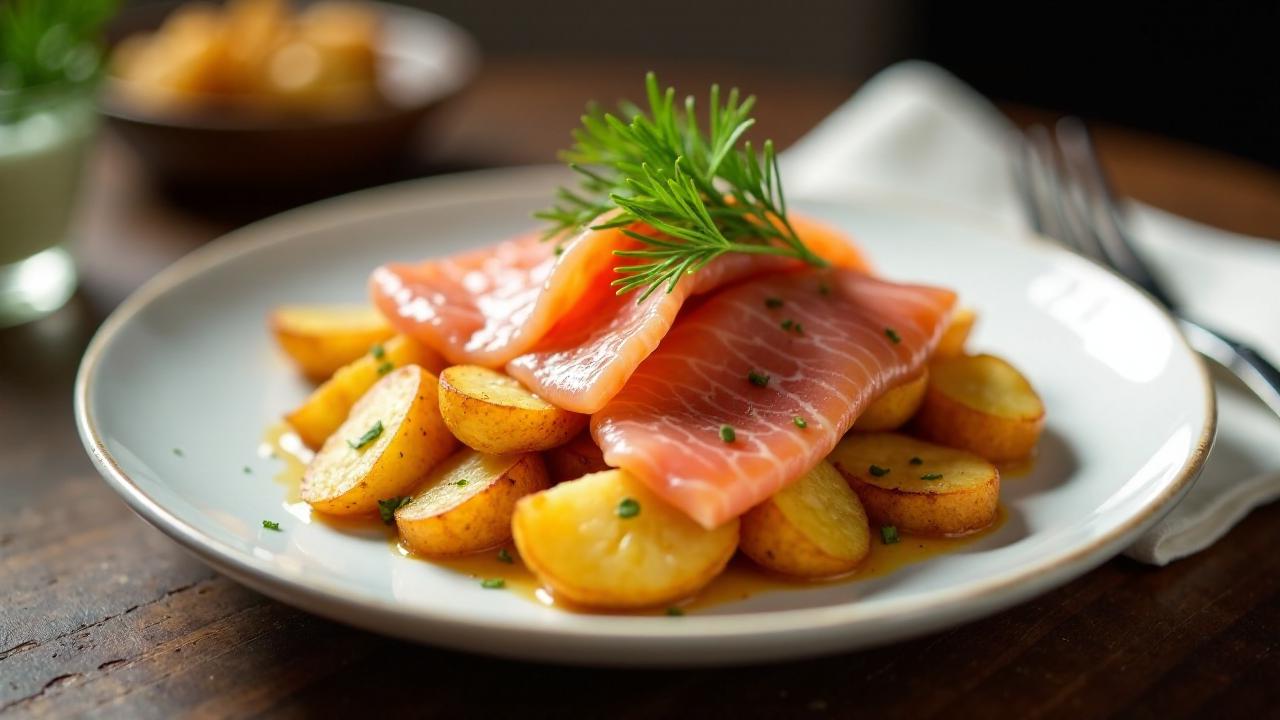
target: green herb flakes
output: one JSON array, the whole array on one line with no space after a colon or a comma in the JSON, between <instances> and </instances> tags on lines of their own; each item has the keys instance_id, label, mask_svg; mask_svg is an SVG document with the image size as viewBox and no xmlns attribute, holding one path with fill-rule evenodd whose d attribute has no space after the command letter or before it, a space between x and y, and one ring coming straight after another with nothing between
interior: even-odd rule
<instances>
[{"instance_id":1,"label":"green herb flakes","mask_svg":"<svg viewBox=\"0 0 1280 720\"><path fill-rule=\"evenodd\" d=\"M382 434L384 429L381 420L374 423L367 431L354 441L348 440L348 445L353 449L359 450L373 442Z\"/></svg>"},{"instance_id":2,"label":"green herb flakes","mask_svg":"<svg viewBox=\"0 0 1280 720\"><path fill-rule=\"evenodd\" d=\"M636 517L640 512L641 508L639 503L635 500L629 497L623 499L618 505L616 511L617 516L624 519L628 519Z\"/></svg>"},{"instance_id":3,"label":"green herb flakes","mask_svg":"<svg viewBox=\"0 0 1280 720\"><path fill-rule=\"evenodd\" d=\"M388 525L393 524L395 511L411 502L412 498L407 495L402 497L394 497L382 500L378 500L379 514L383 522Z\"/></svg>"},{"instance_id":4,"label":"green herb flakes","mask_svg":"<svg viewBox=\"0 0 1280 720\"><path fill-rule=\"evenodd\" d=\"M897 528L894 526L882 526L880 529L880 533L883 544L887 545L896 544L901 540Z\"/></svg>"}]
</instances>

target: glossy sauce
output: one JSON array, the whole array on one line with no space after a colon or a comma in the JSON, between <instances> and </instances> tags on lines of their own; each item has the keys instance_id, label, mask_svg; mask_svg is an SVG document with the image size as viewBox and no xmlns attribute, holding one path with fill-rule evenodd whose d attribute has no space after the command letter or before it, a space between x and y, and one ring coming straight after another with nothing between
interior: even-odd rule
<instances>
[{"instance_id":1,"label":"glossy sauce","mask_svg":"<svg viewBox=\"0 0 1280 720\"><path fill-rule=\"evenodd\" d=\"M995 521L985 529L960 537L927 537L902 534L899 543L888 545L881 542L876 528L872 527L872 542L870 554L854 572L831 579L807 580L792 578L764 571L739 554L732 559L725 571L693 597L677 603L681 610L690 612L771 592L800 590L885 576L903 567L951 552L998 530L1008 516L1001 504ZM667 608L658 608L611 613L570 604L541 587L533 573L523 563L512 543L505 546L512 563L499 560L499 547L464 557L442 558L421 558L400 544L394 532L375 517L335 517L310 512L310 517L338 530L364 533L385 532L392 551L404 557L412 557L474 578L477 583L487 579L502 579L506 590L538 603L571 611L606 614L663 615ZM300 503L300 487L303 471L313 453L282 423L267 430L259 455L280 459L286 465L274 479L284 486L291 503ZM1010 471L1015 475L1028 472L1030 461Z\"/></svg>"}]
</instances>

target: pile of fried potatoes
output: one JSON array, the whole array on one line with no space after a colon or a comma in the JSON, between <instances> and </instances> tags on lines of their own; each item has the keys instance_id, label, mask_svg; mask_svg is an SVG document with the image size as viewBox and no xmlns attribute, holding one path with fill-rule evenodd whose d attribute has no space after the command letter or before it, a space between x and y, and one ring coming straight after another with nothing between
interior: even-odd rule
<instances>
[{"instance_id":1,"label":"pile of fried potatoes","mask_svg":"<svg viewBox=\"0 0 1280 720\"><path fill-rule=\"evenodd\" d=\"M588 418L550 404L499 371L472 365L448 366L433 350L391 330L373 314L348 307L279 307L269 321L280 346L306 377L324 381L285 419L304 442L317 450L303 477L302 496L317 511L337 515L379 515L396 526L402 544L420 557L448 557L495 550L513 540L522 560L556 596L577 605L613 609L661 606L689 597L717 576L737 551L764 569L796 578L827 578L854 572L877 542L893 543L902 535L957 536L988 528L998 514L1000 473L995 463L1031 457L1045 420L1043 403L1029 383L1010 363L991 355L966 353L965 344L976 317L971 311L958 311L929 364L919 375L884 393L871 405L823 463L741 517L711 531L701 527L622 470L610 468L586 430Z\"/></svg>"},{"instance_id":2,"label":"pile of fried potatoes","mask_svg":"<svg viewBox=\"0 0 1280 720\"><path fill-rule=\"evenodd\" d=\"M231 0L221 7L203 2L189 2L175 9L157 30L128 37L112 53L111 72L132 101L154 110L181 109L214 101L253 109L341 113L363 108L377 98L379 19L374 10L358 3L329 0L313 3L296 13L286 0Z\"/></svg>"}]
</instances>

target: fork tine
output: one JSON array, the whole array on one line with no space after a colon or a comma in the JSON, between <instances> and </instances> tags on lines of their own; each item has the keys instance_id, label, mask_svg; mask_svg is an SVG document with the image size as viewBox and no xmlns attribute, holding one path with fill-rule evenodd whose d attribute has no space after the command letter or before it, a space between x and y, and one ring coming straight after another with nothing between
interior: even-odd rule
<instances>
[{"instance_id":1,"label":"fork tine","mask_svg":"<svg viewBox=\"0 0 1280 720\"><path fill-rule=\"evenodd\" d=\"M1036 200L1039 229L1042 234L1058 240L1079 254L1105 261L1101 256L1097 244L1088 232L1087 225L1080 220L1078 209L1072 199L1073 194L1056 153L1048 129L1038 124L1029 128L1026 134L1030 157L1031 188Z\"/></svg>"},{"instance_id":2,"label":"fork tine","mask_svg":"<svg viewBox=\"0 0 1280 720\"><path fill-rule=\"evenodd\" d=\"M1148 292L1167 307L1174 308L1174 302L1157 280L1137 251L1123 224L1118 207L1088 130L1080 118L1064 117L1056 125L1055 134L1068 176L1079 189L1079 198L1082 203L1082 216L1097 244L1101 253L1112 267Z\"/></svg>"}]
</instances>

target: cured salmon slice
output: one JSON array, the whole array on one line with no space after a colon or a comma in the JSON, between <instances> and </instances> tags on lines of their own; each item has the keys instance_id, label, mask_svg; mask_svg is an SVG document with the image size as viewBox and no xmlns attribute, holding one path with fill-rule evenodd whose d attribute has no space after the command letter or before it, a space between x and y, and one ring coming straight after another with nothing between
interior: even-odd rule
<instances>
[{"instance_id":1,"label":"cured salmon slice","mask_svg":"<svg viewBox=\"0 0 1280 720\"><path fill-rule=\"evenodd\" d=\"M553 244L528 235L487 249L414 265L392 264L377 269L370 280L373 299L393 326L442 353L450 362L502 367L543 398L563 408L584 413L596 412L623 387L632 372L660 344L687 298L761 272L798 267L798 261L771 256L728 254L681 280L669 294L663 287L638 304L638 294L617 296L611 282L619 276L612 270L619 260L614 250L635 248L639 243L617 229L584 231L564 245L558 256ZM838 267L867 268L862 256L842 234L815 222L792 217L792 225L811 250Z\"/></svg>"},{"instance_id":2,"label":"cured salmon slice","mask_svg":"<svg viewBox=\"0 0 1280 720\"><path fill-rule=\"evenodd\" d=\"M709 529L745 512L812 468L827 455L867 405L886 390L918 373L938 341L956 300L949 290L887 282L850 270L809 270L766 275L721 291L681 319L612 400L592 418L591 430L609 465L629 470L660 496Z\"/></svg>"}]
</instances>

